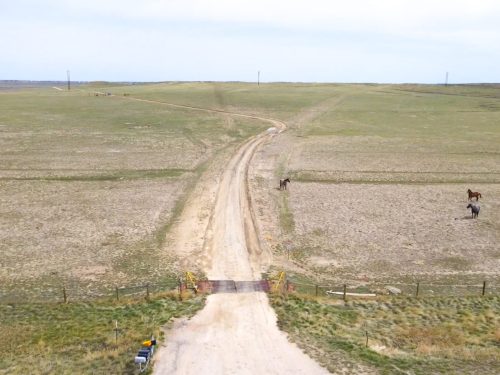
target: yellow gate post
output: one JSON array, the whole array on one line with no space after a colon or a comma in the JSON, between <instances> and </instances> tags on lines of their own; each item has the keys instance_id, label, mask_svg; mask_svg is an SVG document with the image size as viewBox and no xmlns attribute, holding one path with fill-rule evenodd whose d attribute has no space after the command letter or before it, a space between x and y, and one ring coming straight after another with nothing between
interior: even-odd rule
<instances>
[{"instance_id":1,"label":"yellow gate post","mask_svg":"<svg viewBox=\"0 0 500 375\"><path fill-rule=\"evenodd\" d=\"M274 292L277 292L281 285L281 288L284 288L284 285L286 281L286 274L284 271L280 271L282 272L279 272L277 278L276 276L277 281L274 288Z\"/></svg>"},{"instance_id":2,"label":"yellow gate post","mask_svg":"<svg viewBox=\"0 0 500 375\"><path fill-rule=\"evenodd\" d=\"M191 284L191 288L197 293L198 289L197 282L196 278L192 272L186 271L186 277L185 275L186 281L186 287L189 287L189 284Z\"/></svg>"}]
</instances>

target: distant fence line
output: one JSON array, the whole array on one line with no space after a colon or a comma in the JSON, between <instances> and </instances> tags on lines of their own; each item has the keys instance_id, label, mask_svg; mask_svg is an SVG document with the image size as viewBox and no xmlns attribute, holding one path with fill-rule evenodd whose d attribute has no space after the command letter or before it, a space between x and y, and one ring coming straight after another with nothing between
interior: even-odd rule
<instances>
[{"instance_id":1,"label":"distant fence line","mask_svg":"<svg viewBox=\"0 0 500 375\"><path fill-rule=\"evenodd\" d=\"M274 278L255 281L211 280L201 280L196 282L196 287L185 282L177 282L147 283L96 290L90 290L86 288L63 285L51 287L40 291L37 295L33 292L21 294L0 292L0 303L18 303L35 302L39 303L68 302L81 302L106 299L118 300L129 297L143 297L147 299L152 295L169 292L175 292L180 294L189 288L197 293L207 294L216 293L241 293L257 291L268 292L297 293L315 296L328 296L347 299L347 298L369 296L395 295L419 297L442 296L491 296L500 295L500 285L491 284L486 281L480 284L447 284L420 282L410 283L371 283L365 286L354 286L355 282L342 284L314 284L296 282L291 280L286 280L280 284Z\"/></svg>"}]
</instances>

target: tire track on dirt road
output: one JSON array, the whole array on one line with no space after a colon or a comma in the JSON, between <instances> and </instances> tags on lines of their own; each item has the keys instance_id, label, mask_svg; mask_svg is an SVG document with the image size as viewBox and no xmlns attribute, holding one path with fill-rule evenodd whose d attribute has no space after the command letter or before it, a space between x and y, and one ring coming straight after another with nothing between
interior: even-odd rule
<instances>
[{"instance_id":1,"label":"tire track on dirt road","mask_svg":"<svg viewBox=\"0 0 500 375\"><path fill-rule=\"evenodd\" d=\"M289 342L285 334L278 329L275 314L270 305L266 294L262 292L252 292L239 294L216 294L208 296L205 307L190 320L184 319L176 322L172 331L168 333L166 343L159 350L155 361L154 374L307 374L327 374L326 370L309 358L295 345ZM187 203L185 220L181 220L177 229L178 233L188 233L184 237L180 234L178 246L183 246L182 240L198 230L205 234L203 251L208 255L205 272L210 279L256 280L260 279L263 258L250 201L248 182L248 167L256 150L266 139L285 130L286 124L278 120L258 116L143 99L133 98L135 100L166 105L178 108L216 113L268 122L275 128L251 137L238 148L224 169L216 187L211 186L216 198L208 222L198 220L201 207L195 198Z\"/></svg>"},{"instance_id":2,"label":"tire track on dirt road","mask_svg":"<svg viewBox=\"0 0 500 375\"><path fill-rule=\"evenodd\" d=\"M281 131L285 130L287 126L284 122L276 119L262 117L260 116L229 111L217 109L213 109L193 106L177 104L155 100L137 98L128 96L127 99L137 101L150 103L159 104L175 108L186 109L205 112L210 113L215 113L258 120L270 123ZM118 96L114 96L118 98Z\"/></svg>"}]
</instances>

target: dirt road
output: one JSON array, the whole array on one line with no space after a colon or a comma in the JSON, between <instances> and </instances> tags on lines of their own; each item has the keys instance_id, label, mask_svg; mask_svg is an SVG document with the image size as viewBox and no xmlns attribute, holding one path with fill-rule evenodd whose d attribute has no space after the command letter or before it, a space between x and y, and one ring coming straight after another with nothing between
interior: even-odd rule
<instances>
[{"instance_id":1,"label":"dirt road","mask_svg":"<svg viewBox=\"0 0 500 375\"><path fill-rule=\"evenodd\" d=\"M167 337L165 345L160 348L155 360L154 374L322 374L327 372L287 340L286 336L278 329L275 315L268 302L267 295L261 292L237 294L217 294L208 296L205 308L191 319L178 321ZM193 251L204 258L202 265L209 279L257 280L269 259L269 255L261 251L248 192L247 176L249 164L256 149L262 142L284 130L286 126L280 121L253 116L179 105L171 106L251 118L271 123L272 127L267 131L252 138L239 147L219 177L205 176L201 178L204 188L195 188L193 198L189 200L179 223L175 229L176 246L187 256ZM208 180L212 185L206 187ZM165 105L171 104L158 102Z\"/></svg>"}]
</instances>

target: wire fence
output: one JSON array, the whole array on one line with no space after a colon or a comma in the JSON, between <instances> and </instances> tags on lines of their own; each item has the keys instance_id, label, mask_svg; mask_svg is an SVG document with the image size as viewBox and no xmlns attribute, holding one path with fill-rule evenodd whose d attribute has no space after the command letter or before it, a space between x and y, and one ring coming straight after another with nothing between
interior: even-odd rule
<instances>
[{"instance_id":1,"label":"wire fence","mask_svg":"<svg viewBox=\"0 0 500 375\"><path fill-rule=\"evenodd\" d=\"M292 290L298 293L309 295L320 296L328 295L333 297L346 298L355 296L364 297L387 295L396 295L420 297L443 296L489 296L500 295L500 285L488 283L487 280L479 284L447 284L420 282L410 283L392 283L388 284L376 283L371 283L368 285L357 286L352 284L334 284L326 285L295 282L290 280L292 286Z\"/></svg>"},{"instance_id":2,"label":"wire fence","mask_svg":"<svg viewBox=\"0 0 500 375\"><path fill-rule=\"evenodd\" d=\"M276 287L276 280L269 280L255 281L211 280L200 280L195 292L208 293L235 293L260 291L267 292L271 291L294 292L314 296L329 296L334 298L373 297L387 295L395 295L419 297L444 296L493 296L500 295L500 284L485 282L478 284L445 284L421 282L411 283L369 283L361 285L355 283L319 284L295 282L292 278L282 282L281 286ZM92 289L90 286L64 285L39 287L26 292L0 290L0 303L27 303L81 302L108 299L118 300L129 297L141 297L148 298L152 295L169 292L180 292L188 287L185 282L171 280L157 283L140 283L133 285Z\"/></svg>"},{"instance_id":3,"label":"wire fence","mask_svg":"<svg viewBox=\"0 0 500 375\"><path fill-rule=\"evenodd\" d=\"M28 302L32 303L79 302L93 301L107 299L119 300L123 298L144 296L143 297L148 299L151 295L178 290L179 283L174 281L167 282L149 283L139 283L134 285L94 288L89 286L71 285L46 286L32 289L28 291L18 291L20 290L8 291L0 290L0 303L6 304L9 303L24 303Z\"/></svg>"}]
</instances>

